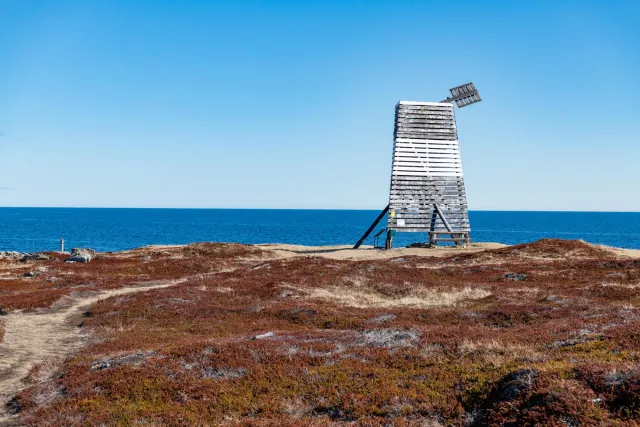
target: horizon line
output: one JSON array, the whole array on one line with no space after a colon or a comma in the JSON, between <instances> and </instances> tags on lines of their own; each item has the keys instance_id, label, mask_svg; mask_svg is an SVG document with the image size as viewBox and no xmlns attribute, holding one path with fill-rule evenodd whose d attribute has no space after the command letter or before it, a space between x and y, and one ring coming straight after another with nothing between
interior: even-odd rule
<instances>
[{"instance_id":1,"label":"horizon line","mask_svg":"<svg viewBox=\"0 0 640 427\"><path fill-rule=\"evenodd\" d=\"M138 207L116 206L0 206L0 209L115 209L163 210L257 210L292 211L373 211L378 212L382 209L360 208L286 208L236 207ZM517 209L469 209L470 212L531 212L568 213L640 213L640 211L628 211L624 210L616 211L592 210L555 210L533 209L515 210Z\"/></svg>"}]
</instances>

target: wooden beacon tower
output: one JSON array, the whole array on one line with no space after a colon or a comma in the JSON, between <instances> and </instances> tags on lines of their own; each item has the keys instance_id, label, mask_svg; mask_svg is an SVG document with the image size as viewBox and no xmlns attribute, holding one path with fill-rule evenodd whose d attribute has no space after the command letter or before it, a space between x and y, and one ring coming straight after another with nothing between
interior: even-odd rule
<instances>
[{"instance_id":1,"label":"wooden beacon tower","mask_svg":"<svg viewBox=\"0 0 640 427\"><path fill-rule=\"evenodd\" d=\"M450 90L453 96L441 102L423 102L401 101L396 105L393 154L389 204L353 248L358 248L387 213L387 226L376 234L376 238L385 232L385 249L391 249L393 236L398 232L428 232L428 246L434 246L442 242L448 242L463 246L470 242L470 227L453 103L463 107L481 100L472 82Z\"/></svg>"}]
</instances>

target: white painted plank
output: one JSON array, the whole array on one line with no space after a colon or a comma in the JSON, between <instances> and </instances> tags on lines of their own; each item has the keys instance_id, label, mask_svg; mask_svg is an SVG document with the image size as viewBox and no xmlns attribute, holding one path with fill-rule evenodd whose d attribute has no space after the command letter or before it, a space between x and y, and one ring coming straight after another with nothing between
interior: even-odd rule
<instances>
[{"instance_id":1,"label":"white painted plank","mask_svg":"<svg viewBox=\"0 0 640 427\"><path fill-rule=\"evenodd\" d=\"M394 165L404 165L409 166L416 165L414 166L428 165L432 165L437 167L450 166L457 166L455 167L461 166L461 163L458 159L458 161L447 159L443 159L443 161L438 161L434 159L422 160L407 160L404 158L396 158L393 162Z\"/></svg>"},{"instance_id":2,"label":"white painted plank","mask_svg":"<svg viewBox=\"0 0 640 427\"><path fill-rule=\"evenodd\" d=\"M431 173L423 172L401 171L394 171L394 175L399 176L405 175L410 176L423 176L446 177L451 177L462 176L462 172L456 173L445 173L435 172Z\"/></svg>"},{"instance_id":3,"label":"white painted plank","mask_svg":"<svg viewBox=\"0 0 640 427\"><path fill-rule=\"evenodd\" d=\"M397 105L418 105L433 106L446 107L449 109L453 110L453 104L446 102L426 102L410 101L402 100L404 101L399 101Z\"/></svg>"},{"instance_id":4,"label":"white painted plank","mask_svg":"<svg viewBox=\"0 0 640 427\"><path fill-rule=\"evenodd\" d=\"M457 140L453 141L444 141L440 139L427 139L405 138L396 138L395 142L417 142L421 144L427 144L432 143L437 144L441 144L444 142L453 143L457 143L458 141Z\"/></svg>"}]
</instances>

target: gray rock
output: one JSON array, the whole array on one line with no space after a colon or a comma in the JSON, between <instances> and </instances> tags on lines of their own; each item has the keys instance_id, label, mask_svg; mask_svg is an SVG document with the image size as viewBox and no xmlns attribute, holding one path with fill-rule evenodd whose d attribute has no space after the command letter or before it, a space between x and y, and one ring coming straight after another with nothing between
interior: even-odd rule
<instances>
[{"instance_id":1,"label":"gray rock","mask_svg":"<svg viewBox=\"0 0 640 427\"><path fill-rule=\"evenodd\" d=\"M407 245L407 248L431 248L431 245L427 242L417 242Z\"/></svg>"},{"instance_id":2,"label":"gray rock","mask_svg":"<svg viewBox=\"0 0 640 427\"><path fill-rule=\"evenodd\" d=\"M15 259L19 259L25 256L25 254L20 252L12 251L0 251L0 259L9 259L11 260Z\"/></svg>"},{"instance_id":3,"label":"gray rock","mask_svg":"<svg viewBox=\"0 0 640 427\"><path fill-rule=\"evenodd\" d=\"M550 302L560 304L565 304L570 302L573 300L566 298L562 298L555 295L549 295L542 300L542 301L546 302Z\"/></svg>"},{"instance_id":4,"label":"gray rock","mask_svg":"<svg viewBox=\"0 0 640 427\"><path fill-rule=\"evenodd\" d=\"M528 274L524 273L508 273L504 275L505 278L509 280L520 281L526 280L528 276Z\"/></svg>"},{"instance_id":5,"label":"gray rock","mask_svg":"<svg viewBox=\"0 0 640 427\"><path fill-rule=\"evenodd\" d=\"M472 311L467 311L461 314L462 317L475 318L481 318L486 317L485 315Z\"/></svg>"},{"instance_id":6,"label":"gray rock","mask_svg":"<svg viewBox=\"0 0 640 427\"><path fill-rule=\"evenodd\" d=\"M237 379L246 376L247 370L243 368L221 368L205 367L202 372L201 378L206 379L220 380L231 379Z\"/></svg>"},{"instance_id":7,"label":"gray rock","mask_svg":"<svg viewBox=\"0 0 640 427\"><path fill-rule=\"evenodd\" d=\"M73 262L88 263L96 257L96 253L94 250L85 248L73 248L69 258L64 261L67 262Z\"/></svg>"},{"instance_id":8,"label":"gray rock","mask_svg":"<svg viewBox=\"0 0 640 427\"><path fill-rule=\"evenodd\" d=\"M385 314L369 319L368 318L368 322L375 323L381 323L386 322L392 320L394 320L397 316L393 314Z\"/></svg>"},{"instance_id":9,"label":"gray rock","mask_svg":"<svg viewBox=\"0 0 640 427\"><path fill-rule=\"evenodd\" d=\"M578 336L574 338L561 341L557 341L551 344L547 345L548 349L569 347L589 342L601 340L604 338L604 334L600 333L599 334L595 334L588 330L582 329Z\"/></svg>"},{"instance_id":10,"label":"gray rock","mask_svg":"<svg viewBox=\"0 0 640 427\"><path fill-rule=\"evenodd\" d=\"M12 399L7 402L6 401L5 407L7 411L11 414L17 414L23 410L23 409L20 398L18 396L14 396Z\"/></svg>"},{"instance_id":11,"label":"gray rock","mask_svg":"<svg viewBox=\"0 0 640 427\"><path fill-rule=\"evenodd\" d=\"M112 365L108 362L100 362L92 366L91 370L103 370L108 368Z\"/></svg>"},{"instance_id":12,"label":"gray rock","mask_svg":"<svg viewBox=\"0 0 640 427\"><path fill-rule=\"evenodd\" d=\"M532 388L533 384L539 373L537 370L531 369L522 369L511 373L504 377L496 391L498 392L498 399L501 401L511 401L516 399L521 394Z\"/></svg>"},{"instance_id":13,"label":"gray rock","mask_svg":"<svg viewBox=\"0 0 640 427\"><path fill-rule=\"evenodd\" d=\"M23 277L28 278L35 277L36 275L36 273L32 271L28 271L30 272L25 272L23 276Z\"/></svg>"},{"instance_id":14,"label":"gray rock","mask_svg":"<svg viewBox=\"0 0 640 427\"><path fill-rule=\"evenodd\" d=\"M24 254L21 260L22 262L33 261L45 261L50 259L49 255L38 253L32 253L30 254Z\"/></svg>"},{"instance_id":15,"label":"gray rock","mask_svg":"<svg viewBox=\"0 0 640 427\"><path fill-rule=\"evenodd\" d=\"M275 335L274 332L268 332L263 334L257 335L252 337L251 340L255 340L269 338L274 336Z\"/></svg>"},{"instance_id":16,"label":"gray rock","mask_svg":"<svg viewBox=\"0 0 640 427\"><path fill-rule=\"evenodd\" d=\"M414 346L418 341L420 337L419 333L415 331L391 329L378 329L365 332L362 335L363 340L362 345L377 347L395 348L396 347L407 347Z\"/></svg>"},{"instance_id":17,"label":"gray rock","mask_svg":"<svg viewBox=\"0 0 640 427\"><path fill-rule=\"evenodd\" d=\"M132 366L137 367L141 365L150 357L156 355L156 351L148 351L146 352L140 352L129 354L124 355L109 359L104 359L95 361L90 367L90 371L98 371L107 369L112 367L116 367L124 365L128 365Z\"/></svg>"}]
</instances>

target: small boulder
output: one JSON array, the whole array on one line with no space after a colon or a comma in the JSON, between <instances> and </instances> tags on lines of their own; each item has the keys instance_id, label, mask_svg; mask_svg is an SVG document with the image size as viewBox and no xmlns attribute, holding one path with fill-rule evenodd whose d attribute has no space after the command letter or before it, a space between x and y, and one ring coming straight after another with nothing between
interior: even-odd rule
<instances>
[{"instance_id":1,"label":"small boulder","mask_svg":"<svg viewBox=\"0 0 640 427\"><path fill-rule=\"evenodd\" d=\"M139 352L123 355L108 359L97 360L91 365L90 370L91 372L104 370L110 368L115 368L123 365L127 365L137 367L143 364L150 357L156 355L156 351L149 351L145 352Z\"/></svg>"},{"instance_id":2,"label":"small boulder","mask_svg":"<svg viewBox=\"0 0 640 427\"><path fill-rule=\"evenodd\" d=\"M413 347L419 341L420 335L418 332L409 330L387 329L375 329L363 333L361 345L365 345L373 347L384 347L388 348L405 347Z\"/></svg>"},{"instance_id":3,"label":"small boulder","mask_svg":"<svg viewBox=\"0 0 640 427\"><path fill-rule=\"evenodd\" d=\"M248 370L241 368L221 368L205 367L202 371L201 378L206 379L220 380L231 379L237 379L246 376Z\"/></svg>"},{"instance_id":4,"label":"small boulder","mask_svg":"<svg viewBox=\"0 0 640 427\"><path fill-rule=\"evenodd\" d=\"M85 248L73 248L69 258L64 261L67 262L73 262L88 263L96 257L96 253L94 250Z\"/></svg>"},{"instance_id":5,"label":"small boulder","mask_svg":"<svg viewBox=\"0 0 640 427\"><path fill-rule=\"evenodd\" d=\"M541 300L544 302L550 302L558 304L563 304L570 303L572 299L560 297L555 295L549 295L543 299Z\"/></svg>"},{"instance_id":6,"label":"small boulder","mask_svg":"<svg viewBox=\"0 0 640 427\"><path fill-rule=\"evenodd\" d=\"M27 253L29 254L24 254L24 255L21 260L22 262L33 261L45 261L51 259L48 255L40 253Z\"/></svg>"},{"instance_id":7,"label":"small boulder","mask_svg":"<svg viewBox=\"0 0 640 427\"><path fill-rule=\"evenodd\" d=\"M93 365L90 370L92 371L108 369L111 365L110 363L105 361L101 361Z\"/></svg>"},{"instance_id":8,"label":"small boulder","mask_svg":"<svg viewBox=\"0 0 640 427\"><path fill-rule=\"evenodd\" d=\"M4 308L0 307L0 316L5 316L9 314Z\"/></svg>"},{"instance_id":9,"label":"small boulder","mask_svg":"<svg viewBox=\"0 0 640 427\"><path fill-rule=\"evenodd\" d=\"M14 397L5 403L5 408L8 413L13 415L17 414L22 411L23 408L21 400L18 396L14 396Z\"/></svg>"},{"instance_id":10,"label":"small boulder","mask_svg":"<svg viewBox=\"0 0 640 427\"><path fill-rule=\"evenodd\" d=\"M503 276L506 278L506 279L516 281L522 281L527 279L528 275L529 274L523 273L508 273Z\"/></svg>"},{"instance_id":11,"label":"small boulder","mask_svg":"<svg viewBox=\"0 0 640 427\"><path fill-rule=\"evenodd\" d=\"M530 369L521 369L507 375L498 383L494 391L495 397L494 395L495 400L502 402L507 402L515 400L520 395L530 390L539 374L538 370Z\"/></svg>"},{"instance_id":12,"label":"small boulder","mask_svg":"<svg viewBox=\"0 0 640 427\"><path fill-rule=\"evenodd\" d=\"M22 254L24 253L13 251L0 251L0 259L6 259L13 260L21 258L26 254Z\"/></svg>"},{"instance_id":13,"label":"small boulder","mask_svg":"<svg viewBox=\"0 0 640 427\"><path fill-rule=\"evenodd\" d=\"M274 332L268 332L266 333L254 336L249 339L253 340L256 340L268 338L272 337L275 335Z\"/></svg>"},{"instance_id":14,"label":"small boulder","mask_svg":"<svg viewBox=\"0 0 640 427\"><path fill-rule=\"evenodd\" d=\"M427 242L417 242L407 245L407 248L423 248L427 249L431 248L431 245Z\"/></svg>"},{"instance_id":15,"label":"small boulder","mask_svg":"<svg viewBox=\"0 0 640 427\"><path fill-rule=\"evenodd\" d=\"M23 275L23 277L27 278L31 278L36 276L36 273L32 271L28 271L30 272L25 272Z\"/></svg>"},{"instance_id":16,"label":"small boulder","mask_svg":"<svg viewBox=\"0 0 640 427\"><path fill-rule=\"evenodd\" d=\"M395 314L383 314L367 320L367 322L374 323L382 323L393 320L397 317Z\"/></svg>"}]
</instances>

